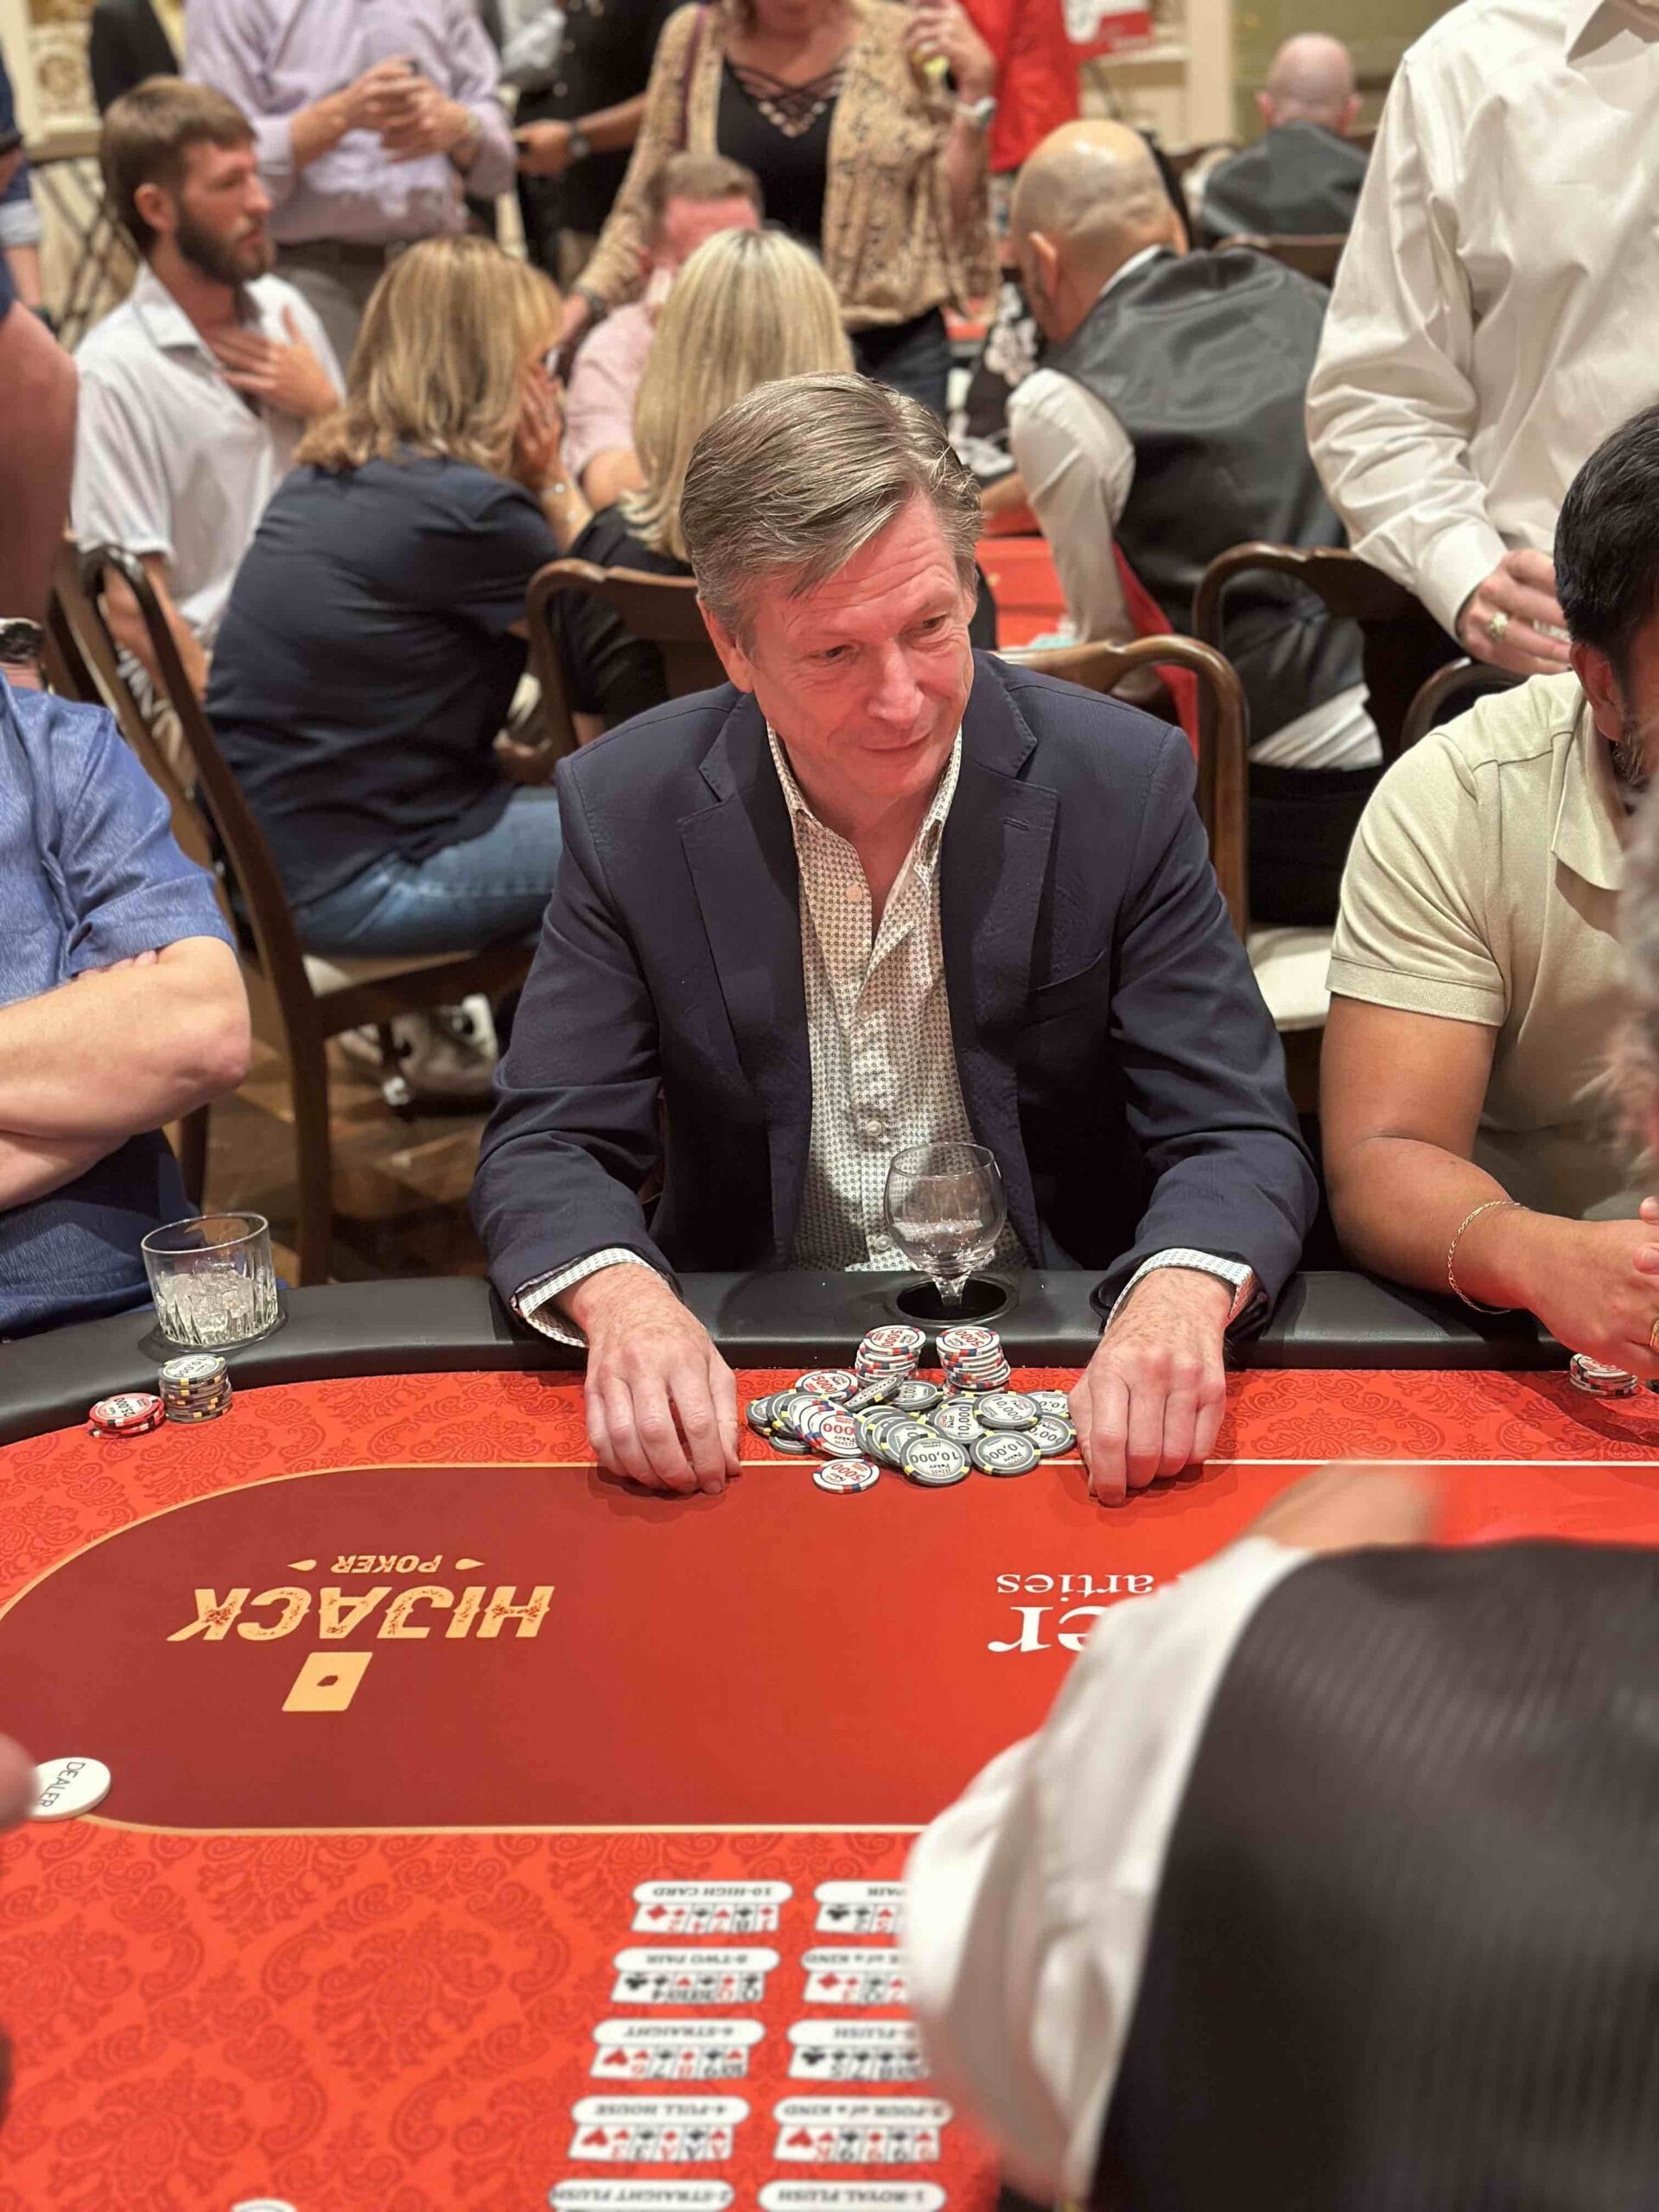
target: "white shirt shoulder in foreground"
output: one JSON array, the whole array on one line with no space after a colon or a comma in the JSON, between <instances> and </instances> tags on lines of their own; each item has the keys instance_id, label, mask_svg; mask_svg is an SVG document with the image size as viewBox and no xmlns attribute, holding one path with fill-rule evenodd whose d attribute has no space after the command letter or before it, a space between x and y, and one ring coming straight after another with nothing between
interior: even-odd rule
<instances>
[{"instance_id":1,"label":"white shirt shoulder in foreground","mask_svg":"<svg viewBox=\"0 0 1659 2212\"><path fill-rule=\"evenodd\" d=\"M1073 1668L1041 1732L1001 1754L921 1836L907 1865L905 1948L908 1990L938 2082L969 2105L997 2140L1013 2181L1046 2202L1087 2198L1097 2159L1100 2133L1128 2033L1166 1848L1213 1698L1241 1634L1265 1596L1308 1554L1264 1538L1246 1538L1168 1587L1105 1612Z\"/></svg>"}]
</instances>

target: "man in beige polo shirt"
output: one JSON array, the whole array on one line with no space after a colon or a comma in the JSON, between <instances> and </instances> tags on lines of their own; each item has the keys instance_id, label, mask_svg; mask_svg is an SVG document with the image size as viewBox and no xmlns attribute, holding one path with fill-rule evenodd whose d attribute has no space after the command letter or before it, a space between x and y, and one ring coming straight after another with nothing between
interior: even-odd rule
<instances>
[{"instance_id":1,"label":"man in beige polo shirt","mask_svg":"<svg viewBox=\"0 0 1659 2212\"><path fill-rule=\"evenodd\" d=\"M1529 1307L1570 1348L1645 1376L1659 1376L1659 1229L1636 1217L1648 1185L1618 1133L1604 1078L1623 999L1616 913L1627 810L1646 779L1649 741L1659 736L1659 408L1636 416L1603 443L1570 486L1556 531L1555 565L1571 636L1573 674L1533 678L1428 736L1390 769L1366 809L1347 862L1332 963L1321 1102L1326 1173L1336 1224L1351 1257L1382 1274L1489 1307Z\"/></svg>"}]
</instances>

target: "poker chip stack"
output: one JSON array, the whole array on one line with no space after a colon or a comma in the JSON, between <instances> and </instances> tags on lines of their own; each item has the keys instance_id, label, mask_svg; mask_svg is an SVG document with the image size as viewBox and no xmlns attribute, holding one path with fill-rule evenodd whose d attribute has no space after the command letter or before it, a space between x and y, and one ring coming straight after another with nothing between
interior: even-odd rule
<instances>
[{"instance_id":1,"label":"poker chip stack","mask_svg":"<svg viewBox=\"0 0 1659 2212\"><path fill-rule=\"evenodd\" d=\"M854 1360L858 1382L866 1386L880 1382L901 1382L914 1375L926 1341L923 1331L906 1325L887 1325L868 1332L861 1340Z\"/></svg>"},{"instance_id":2,"label":"poker chip stack","mask_svg":"<svg viewBox=\"0 0 1659 2212\"><path fill-rule=\"evenodd\" d=\"M95 1402L89 1410L88 1428L91 1435L106 1440L132 1437L152 1432L162 1425L166 1413L162 1399L153 1394L135 1392L115 1395Z\"/></svg>"},{"instance_id":3,"label":"poker chip stack","mask_svg":"<svg viewBox=\"0 0 1659 2212\"><path fill-rule=\"evenodd\" d=\"M229 1408L232 1394L225 1358L214 1352L186 1355L167 1362L159 1371L161 1399L168 1421L194 1424L217 1418Z\"/></svg>"},{"instance_id":4,"label":"poker chip stack","mask_svg":"<svg viewBox=\"0 0 1659 2212\"><path fill-rule=\"evenodd\" d=\"M972 1393L1004 1391L1012 1372L999 1337L989 1328L965 1325L940 1331L936 1340L948 1389L952 1392Z\"/></svg>"}]
</instances>

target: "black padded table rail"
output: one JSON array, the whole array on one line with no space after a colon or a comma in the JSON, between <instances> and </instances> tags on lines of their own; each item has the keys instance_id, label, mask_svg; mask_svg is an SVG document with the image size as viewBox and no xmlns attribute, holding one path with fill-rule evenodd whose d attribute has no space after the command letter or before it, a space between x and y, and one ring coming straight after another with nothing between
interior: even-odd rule
<instances>
[{"instance_id":1,"label":"black padded table rail","mask_svg":"<svg viewBox=\"0 0 1659 2212\"><path fill-rule=\"evenodd\" d=\"M481 1279L427 1278L288 1290L283 1324L269 1338L229 1356L233 1382L241 1388L373 1374L576 1366L580 1357L510 1318ZM1564 1364L1567 1354L1526 1315L1488 1317L1351 1272L1313 1272L1294 1278L1267 1329L1236 1351L1238 1364L1308 1368L1542 1368ZM682 1292L734 1366L807 1365L844 1360L866 1329L894 1318L894 1280L865 1274L770 1272L683 1277ZM0 1344L0 1445L81 1420L92 1402L117 1391L154 1387L156 1366L175 1350L156 1337L153 1313L147 1309ZM991 1320L1015 1364L1082 1365L1097 1342L1101 1321L1090 1301L1096 1274L1055 1272L1008 1276L1009 1306Z\"/></svg>"}]
</instances>

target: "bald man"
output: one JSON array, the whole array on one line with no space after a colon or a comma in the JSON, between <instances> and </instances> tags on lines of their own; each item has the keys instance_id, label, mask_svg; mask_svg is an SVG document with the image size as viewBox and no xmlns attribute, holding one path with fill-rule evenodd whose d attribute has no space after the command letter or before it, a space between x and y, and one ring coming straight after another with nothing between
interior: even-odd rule
<instances>
[{"instance_id":1,"label":"bald man","mask_svg":"<svg viewBox=\"0 0 1659 2212\"><path fill-rule=\"evenodd\" d=\"M1207 244L1238 235L1346 235L1351 225L1367 167L1368 155L1349 139L1359 106L1351 54L1340 40L1310 32L1288 39L1278 50L1257 101L1266 132L1255 143L1213 168L1205 183L1198 219Z\"/></svg>"},{"instance_id":2,"label":"bald man","mask_svg":"<svg viewBox=\"0 0 1659 2212\"><path fill-rule=\"evenodd\" d=\"M1139 134L1120 124L1090 120L1052 133L1024 168L1014 200L1012 231L1027 297L1047 341L1042 365L1015 390L1009 404L1011 448L1054 558L1080 636L1120 638L1129 630L1113 556L1114 541L1176 632L1191 634L1196 589L1210 559L1252 538L1312 548L1344 542L1307 455L1301 410L1324 317L1324 291L1279 264L1249 251L1189 253L1156 167ZM1334 920L1343 860L1381 755L1363 702L1358 632L1285 578L1239 583L1227 596L1224 644L1244 685L1250 716L1251 907L1257 922L1325 927Z\"/></svg>"}]
</instances>

